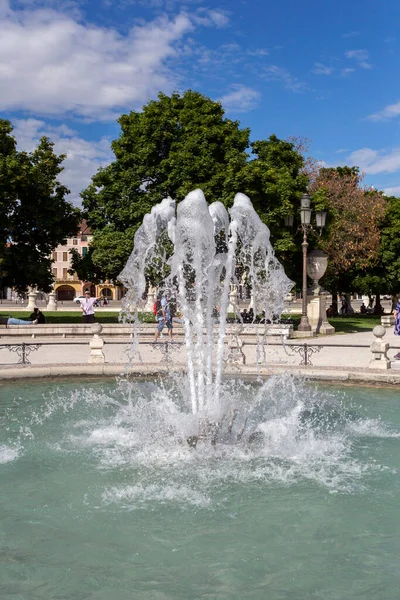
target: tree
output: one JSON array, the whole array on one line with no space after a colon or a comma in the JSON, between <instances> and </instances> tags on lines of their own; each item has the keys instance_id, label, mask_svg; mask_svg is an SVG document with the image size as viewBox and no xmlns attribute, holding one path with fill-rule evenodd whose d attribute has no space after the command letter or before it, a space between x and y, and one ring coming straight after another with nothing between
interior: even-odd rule
<instances>
[{"instance_id":1,"label":"tree","mask_svg":"<svg viewBox=\"0 0 400 600\"><path fill-rule=\"evenodd\" d=\"M400 238L398 234L400 230L400 198L392 197L386 197L386 211L380 227L380 243L378 255L378 261L376 265L366 273L360 273L354 280L355 289L363 293L378 295L382 293L388 293L396 296L400 289Z\"/></svg>"},{"instance_id":2,"label":"tree","mask_svg":"<svg viewBox=\"0 0 400 600\"><path fill-rule=\"evenodd\" d=\"M100 169L82 195L86 217L94 233L92 259L95 266L101 270L104 278L116 278L132 248L134 234L146 213L167 195L180 202L192 189L201 188L209 202L220 200L227 206L231 205L235 194L240 191L250 196L261 217L271 228L274 241L278 243L278 253L293 252L294 248L289 232L283 230L284 215L293 211L293 205L306 188L306 177L301 174L303 159L290 142L283 142L274 136L268 140L249 143L249 129L240 129L239 123L226 118L221 104L190 90L181 95L175 93L170 97L163 94L143 107L142 112L134 112L120 117L121 135L112 145L116 160L107 167Z\"/></svg>"},{"instance_id":3,"label":"tree","mask_svg":"<svg viewBox=\"0 0 400 600\"><path fill-rule=\"evenodd\" d=\"M59 244L65 242L66 238L76 234L79 220L79 210L66 201L65 197L69 190L58 181L57 177L62 170L61 164L65 157L56 155L53 150L53 144L48 138L43 137L34 151L30 153L17 151L15 139L12 135L13 128L9 121L0 120L0 287L11 287L20 292L25 292L28 286L35 286L48 292L53 284L51 251Z\"/></svg>"},{"instance_id":4,"label":"tree","mask_svg":"<svg viewBox=\"0 0 400 600\"><path fill-rule=\"evenodd\" d=\"M361 187L362 178L357 167L340 167L336 168L321 169L316 180L311 187L316 208L326 208L328 212L327 226L319 245L328 255L329 259L327 275L324 281L335 294L337 290L348 291L354 288L355 277L368 273L378 265L381 239L381 225L386 211L386 199L382 194L373 190L368 190Z\"/></svg>"},{"instance_id":5,"label":"tree","mask_svg":"<svg viewBox=\"0 0 400 600\"><path fill-rule=\"evenodd\" d=\"M309 179L307 174L303 171L305 162L301 154L295 147L294 142L281 140L276 135L272 135L266 140L256 141L251 144L253 159L247 162L245 167L242 171L241 187L251 199L255 209L262 220L269 227L271 234L271 241L278 258L284 265L289 277L295 278L298 270L297 266L301 257L300 246L295 234L285 226L285 216L299 213L301 195L306 191Z\"/></svg>"}]
</instances>

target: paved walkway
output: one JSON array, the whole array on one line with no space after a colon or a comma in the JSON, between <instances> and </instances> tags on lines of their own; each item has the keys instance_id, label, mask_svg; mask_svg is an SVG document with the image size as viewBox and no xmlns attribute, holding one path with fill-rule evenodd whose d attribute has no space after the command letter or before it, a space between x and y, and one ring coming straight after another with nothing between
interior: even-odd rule
<instances>
[{"instance_id":1,"label":"paved walkway","mask_svg":"<svg viewBox=\"0 0 400 600\"><path fill-rule=\"evenodd\" d=\"M391 359L391 369L385 370L370 368L371 356L370 345L375 339L372 332L345 334L302 340L291 340L283 345L274 337L265 348L265 364L262 356L257 355L255 343L246 343L243 349L246 356L246 365L232 365L227 367L227 372L255 375L259 372L265 374L287 370L305 373L314 378L364 381L369 382L373 381L400 384L400 361L392 360L394 356L400 349L400 338L394 335L392 329L387 329L384 339L391 345L387 356ZM167 339L165 335L159 344L144 343L139 346L142 362L136 360L131 364L129 358L132 347L129 340L119 340L107 339L103 349L106 361L104 365L89 365L88 360L90 352L88 339L33 339L27 336L24 341L31 346L39 342L45 342L27 355L31 365L17 365L18 357L16 353L0 345L0 378L9 378L85 374L118 374L127 371L146 373L167 372L176 369L182 370L184 364L185 346L178 340L174 345L165 345ZM304 356L304 343L307 344L309 365L305 366L300 364ZM1 339L1 343L16 343L13 339ZM313 351L319 348L319 352Z\"/></svg>"}]
</instances>

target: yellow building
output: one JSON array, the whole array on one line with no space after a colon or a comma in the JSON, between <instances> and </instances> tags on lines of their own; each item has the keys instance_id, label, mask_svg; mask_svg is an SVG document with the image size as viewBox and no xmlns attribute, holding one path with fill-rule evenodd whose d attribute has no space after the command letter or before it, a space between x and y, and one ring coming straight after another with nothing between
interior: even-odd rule
<instances>
[{"instance_id":1,"label":"yellow building","mask_svg":"<svg viewBox=\"0 0 400 600\"><path fill-rule=\"evenodd\" d=\"M122 295L122 290L118 287L111 283L106 281L99 284L94 284L87 282L80 281L76 273L72 275L67 272L71 267L71 260L70 249L76 249L82 257L88 252L90 242L93 236L87 223L84 219L80 225L79 231L76 237L67 239L66 245L59 245L53 252L53 264L52 271L55 278L54 290L56 291L58 301L70 301L78 296L83 295L85 289L89 289L93 297L102 298L106 298L109 300L119 300Z\"/></svg>"}]
</instances>

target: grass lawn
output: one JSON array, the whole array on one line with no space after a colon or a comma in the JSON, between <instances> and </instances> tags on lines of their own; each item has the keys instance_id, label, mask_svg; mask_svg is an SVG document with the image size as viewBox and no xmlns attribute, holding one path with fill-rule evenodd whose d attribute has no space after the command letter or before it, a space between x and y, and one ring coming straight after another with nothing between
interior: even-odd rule
<instances>
[{"instance_id":1,"label":"grass lawn","mask_svg":"<svg viewBox=\"0 0 400 600\"><path fill-rule=\"evenodd\" d=\"M381 320L380 316L370 315L363 316L359 315L353 315L355 316L337 317L331 317L328 319L330 324L335 327L336 333L354 333L358 332L371 331L375 326L380 324ZM292 320L294 324L294 328L297 329L302 315L283 315L283 318L287 318Z\"/></svg>"},{"instance_id":2,"label":"grass lawn","mask_svg":"<svg viewBox=\"0 0 400 600\"><path fill-rule=\"evenodd\" d=\"M372 330L376 325L380 324L380 317L371 315L363 316L358 315L349 317L333 317L329 318L329 322L335 327L336 333L350 333L368 331ZM70 311L56 311L52 312L44 311L47 323L52 324L69 324L82 323L82 318L81 313ZM103 313L98 311L95 317L97 322L104 323L118 323L119 311ZM11 316L22 319L28 319L31 313L27 312L0 311L0 317ZM300 322L301 315L284 315L281 317L293 320L295 330ZM155 324L154 314L150 313L142 313L143 322Z\"/></svg>"}]
</instances>

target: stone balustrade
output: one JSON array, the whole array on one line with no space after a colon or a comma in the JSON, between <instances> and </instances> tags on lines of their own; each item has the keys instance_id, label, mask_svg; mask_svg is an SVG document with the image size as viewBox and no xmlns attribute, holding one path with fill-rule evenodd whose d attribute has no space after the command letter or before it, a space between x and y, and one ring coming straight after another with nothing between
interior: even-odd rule
<instances>
[{"instance_id":1,"label":"stone balustrade","mask_svg":"<svg viewBox=\"0 0 400 600\"><path fill-rule=\"evenodd\" d=\"M41 338L90 338L93 334L90 324L77 323L77 324L40 324L25 326L14 325L6 326L4 325L0 326L0 338L16 338L20 337ZM293 338L293 325L289 324L279 324L263 325L243 324L242 337L252 336L256 333L273 337L278 336L286 338ZM129 324L111 323L102 323L102 338L121 338L128 339L133 337L133 326ZM156 328L156 323L150 324L143 324L139 326L139 334L145 340L153 338ZM179 324L174 324L174 335L179 338L183 337L183 327ZM235 324L228 324L226 331L229 335L233 330ZM216 332L218 326L214 326Z\"/></svg>"}]
</instances>

